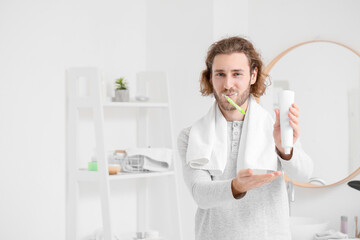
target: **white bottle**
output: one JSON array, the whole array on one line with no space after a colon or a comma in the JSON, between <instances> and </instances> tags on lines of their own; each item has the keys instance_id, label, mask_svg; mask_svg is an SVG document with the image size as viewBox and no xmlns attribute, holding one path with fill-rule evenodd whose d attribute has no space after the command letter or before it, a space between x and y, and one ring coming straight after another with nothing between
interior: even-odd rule
<instances>
[{"instance_id":1,"label":"white bottle","mask_svg":"<svg viewBox=\"0 0 360 240\"><path fill-rule=\"evenodd\" d=\"M348 220L347 216L341 216L341 224L340 231L345 234L348 234Z\"/></svg>"},{"instance_id":2,"label":"white bottle","mask_svg":"<svg viewBox=\"0 0 360 240\"><path fill-rule=\"evenodd\" d=\"M289 112L289 108L291 107L294 102L294 92L289 90L284 90L279 93L280 120L281 136L281 142L282 146L285 150L285 154L289 154L291 153L291 149L293 146L293 129L289 123L290 119L288 116Z\"/></svg>"}]
</instances>

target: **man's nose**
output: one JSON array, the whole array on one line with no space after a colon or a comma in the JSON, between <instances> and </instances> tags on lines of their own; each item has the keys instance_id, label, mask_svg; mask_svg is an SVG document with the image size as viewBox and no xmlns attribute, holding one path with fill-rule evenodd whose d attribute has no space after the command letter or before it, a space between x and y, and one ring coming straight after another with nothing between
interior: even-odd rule
<instances>
[{"instance_id":1,"label":"man's nose","mask_svg":"<svg viewBox=\"0 0 360 240\"><path fill-rule=\"evenodd\" d=\"M230 89L233 85L233 78L232 80L231 75L230 77L229 75L225 77L224 86L225 89Z\"/></svg>"}]
</instances>

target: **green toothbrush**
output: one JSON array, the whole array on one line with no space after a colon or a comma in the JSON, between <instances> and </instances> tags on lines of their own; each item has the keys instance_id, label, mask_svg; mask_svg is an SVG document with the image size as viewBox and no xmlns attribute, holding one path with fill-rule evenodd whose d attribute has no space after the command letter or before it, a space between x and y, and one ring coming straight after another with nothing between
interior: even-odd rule
<instances>
[{"instance_id":1,"label":"green toothbrush","mask_svg":"<svg viewBox=\"0 0 360 240\"><path fill-rule=\"evenodd\" d=\"M231 104L240 112L245 115L245 111L239 106L229 97L224 94L222 94L227 100L230 104Z\"/></svg>"}]
</instances>

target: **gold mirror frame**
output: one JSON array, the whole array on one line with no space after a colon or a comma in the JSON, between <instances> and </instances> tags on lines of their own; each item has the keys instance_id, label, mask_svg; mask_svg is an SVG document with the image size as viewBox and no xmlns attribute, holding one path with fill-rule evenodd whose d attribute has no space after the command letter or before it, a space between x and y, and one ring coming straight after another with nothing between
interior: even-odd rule
<instances>
[{"instance_id":1,"label":"gold mirror frame","mask_svg":"<svg viewBox=\"0 0 360 240\"><path fill-rule=\"evenodd\" d=\"M289 48L282 52L273 59L266 67L264 71L264 72L267 76L271 70L278 61L288 53L294 49L307 44L318 42L323 42L335 44L343 47L349 50L355 54L359 57L360 57L360 53L350 47L338 42L327 40L310 40L312 41L308 41L297 44ZM284 174L285 180L286 181L293 181L293 183L297 186L308 188L323 188L337 185L346 182L350 180L360 173L360 167L357 169L352 173L350 175L339 181L328 185L317 185L310 183L304 183L291 180L286 174Z\"/></svg>"}]
</instances>

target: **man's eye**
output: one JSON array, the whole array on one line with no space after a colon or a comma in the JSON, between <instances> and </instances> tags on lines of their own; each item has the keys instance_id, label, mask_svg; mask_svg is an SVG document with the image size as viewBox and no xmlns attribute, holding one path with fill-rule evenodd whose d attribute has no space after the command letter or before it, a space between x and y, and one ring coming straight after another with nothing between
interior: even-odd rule
<instances>
[{"instance_id":1,"label":"man's eye","mask_svg":"<svg viewBox=\"0 0 360 240\"><path fill-rule=\"evenodd\" d=\"M235 74L233 75L237 77L243 75L240 73L233 73Z\"/></svg>"},{"instance_id":2,"label":"man's eye","mask_svg":"<svg viewBox=\"0 0 360 240\"><path fill-rule=\"evenodd\" d=\"M218 73L217 76L222 77L225 75L222 73Z\"/></svg>"}]
</instances>

